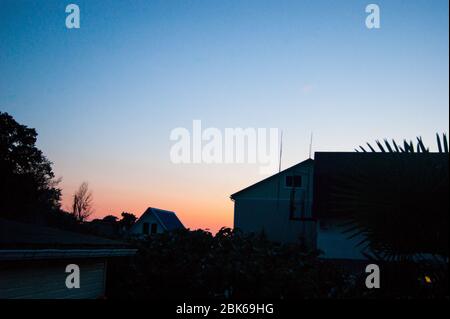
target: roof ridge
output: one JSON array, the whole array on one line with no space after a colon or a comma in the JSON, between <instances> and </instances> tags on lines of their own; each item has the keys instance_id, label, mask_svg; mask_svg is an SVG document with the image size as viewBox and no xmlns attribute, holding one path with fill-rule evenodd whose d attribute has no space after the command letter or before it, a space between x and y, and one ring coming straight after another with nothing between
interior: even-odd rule
<instances>
[{"instance_id":1,"label":"roof ridge","mask_svg":"<svg viewBox=\"0 0 450 319\"><path fill-rule=\"evenodd\" d=\"M236 195L253 187L270 179L291 169L300 165L312 162L314 162L314 160L310 158L307 159L278 172L277 173L270 176L259 181L232 194L230 197L233 200Z\"/></svg>"}]
</instances>

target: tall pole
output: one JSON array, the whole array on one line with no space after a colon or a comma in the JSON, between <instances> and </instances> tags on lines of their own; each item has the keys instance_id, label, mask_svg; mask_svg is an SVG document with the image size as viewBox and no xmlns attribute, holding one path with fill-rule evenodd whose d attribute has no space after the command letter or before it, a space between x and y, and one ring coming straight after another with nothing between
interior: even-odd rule
<instances>
[{"instance_id":1,"label":"tall pole","mask_svg":"<svg viewBox=\"0 0 450 319\"><path fill-rule=\"evenodd\" d=\"M279 163L279 173L281 172L282 162L282 156L283 140L283 131L281 131L280 146Z\"/></svg>"},{"instance_id":2,"label":"tall pole","mask_svg":"<svg viewBox=\"0 0 450 319\"><path fill-rule=\"evenodd\" d=\"M276 202L277 209L277 213L278 215L279 202L280 190L281 184L280 186L281 181L280 179L281 177L279 173L281 172L282 162L282 152L283 142L282 144L283 136L283 131L281 131L280 145L279 162L278 182L277 189L277 204Z\"/></svg>"}]
</instances>

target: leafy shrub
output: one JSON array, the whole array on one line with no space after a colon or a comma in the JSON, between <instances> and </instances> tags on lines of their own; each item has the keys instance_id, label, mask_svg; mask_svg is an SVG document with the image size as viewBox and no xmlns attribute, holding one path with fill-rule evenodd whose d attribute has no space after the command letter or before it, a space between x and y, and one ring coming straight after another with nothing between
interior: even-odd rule
<instances>
[{"instance_id":1,"label":"leafy shrub","mask_svg":"<svg viewBox=\"0 0 450 319\"><path fill-rule=\"evenodd\" d=\"M266 240L264 236L248 235L223 227L214 237L211 233L200 230L193 231L183 230L151 236L148 240L135 242L139 248L139 252L132 263L125 262L110 269L109 296L124 298L182 298L186 297L209 298L275 298L279 299L292 298L314 298L327 297L337 281L344 285L343 275L318 259L318 252L308 252L299 244L279 245Z\"/></svg>"},{"instance_id":2,"label":"leafy shrub","mask_svg":"<svg viewBox=\"0 0 450 319\"><path fill-rule=\"evenodd\" d=\"M367 289L365 285L366 274L364 270L367 262L353 263L343 263L320 259L319 251L307 251L299 244L277 244L269 241L262 235L249 235L223 227L214 237L210 232L183 230L155 235L144 241L134 241L135 245L139 248L138 254L131 260L110 263L108 270L107 296L111 298L140 299L177 299L196 298L221 299L225 298L242 299L267 299L276 300L328 298L381 298L430 297L448 296L448 264L439 271L440 278L432 278L433 284L424 283L423 280L431 268L426 265L391 263L380 265L382 269L381 283L382 289Z\"/></svg>"}]
</instances>

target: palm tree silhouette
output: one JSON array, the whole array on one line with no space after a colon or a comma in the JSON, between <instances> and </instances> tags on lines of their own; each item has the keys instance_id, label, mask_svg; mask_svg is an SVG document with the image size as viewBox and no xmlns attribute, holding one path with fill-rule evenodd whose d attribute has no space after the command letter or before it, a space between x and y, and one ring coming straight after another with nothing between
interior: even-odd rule
<instances>
[{"instance_id":1,"label":"palm tree silhouette","mask_svg":"<svg viewBox=\"0 0 450 319\"><path fill-rule=\"evenodd\" d=\"M448 256L449 229L448 170L448 140L444 133L441 138L437 133L437 152L432 153L424 144L422 138L418 136L416 145L411 141L404 141L401 146L394 141L390 142L386 139L382 142L376 141L379 151L367 142L368 149L361 146L356 151L362 153L378 153L380 156L370 156L360 163L354 163L351 176L345 175L338 182L332 193L332 212L343 219L344 232L351 238L362 238L357 245L368 257L385 260L414 260L423 255Z\"/></svg>"}]
</instances>

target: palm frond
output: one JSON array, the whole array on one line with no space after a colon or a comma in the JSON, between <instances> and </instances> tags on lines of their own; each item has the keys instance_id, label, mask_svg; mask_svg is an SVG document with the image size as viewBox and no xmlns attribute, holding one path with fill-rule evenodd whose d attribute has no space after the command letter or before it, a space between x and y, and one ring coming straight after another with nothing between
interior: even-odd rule
<instances>
[{"instance_id":1,"label":"palm frond","mask_svg":"<svg viewBox=\"0 0 450 319\"><path fill-rule=\"evenodd\" d=\"M410 147L410 146L406 140L406 138L403 143L404 145L404 151L405 153L409 153Z\"/></svg>"},{"instance_id":2,"label":"palm frond","mask_svg":"<svg viewBox=\"0 0 450 319\"><path fill-rule=\"evenodd\" d=\"M437 132L436 134L437 144L439 153L442 153L443 151L442 145L441 142L440 136Z\"/></svg>"},{"instance_id":3,"label":"palm frond","mask_svg":"<svg viewBox=\"0 0 450 319\"><path fill-rule=\"evenodd\" d=\"M446 159L440 156L392 156L392 161L388 161L376 168L359 167L351 178L345 179L335 191L333 209L348 223L340 230L350 239L357 239L361 236L363 241L361 245L367 243L371 251L378 253L377 258L381 257L385 260L405 261L418 253L428 253L448 256L448 245L442 240L447 236L448 200L444 195L448 189L448 168L440 163ZM430 153L430 148L426 146L424 139L419 135L415 140L404 139L399 145L394 139L376 140L376 149L369 143L363 147L358 147L358 152L407 153ZM447 134L436 134L438 153L448 153L449 148ZM432 212L434 218L423 223L423 211ZM379 194L376 200L372 194Z\"/></svg>"},{"instance_id":4,"label":"palm frond","mask_svg":"<svg viewBox=\"0 0 450 319\"><path fill-rule=\"evenodd\" d=\"M381 151L381 152L385 153L386 152L383 146L379 140L377 140L376 143L380 149Z\"/></svg>"},{"instance_id":5,"label":"palm frond","mask_svg":"<svg viewBox=\"0 0 450 319\"><path fill-rule=\"evenodd\" d=\"M368 146L372 152L376 152L376 151L368 142L367 144Z\"/></svg>"},{"instance_id":6,"label":"palm frond","mask_svg":"<svg viewBox=\"0 0 450 319\"><path fill-rule=\"evenodd\" d=\"M411 139L410 143L410 147L411 153L414 153L415 152L414 145Z\"/></svg>"},{"instance_id":7,"label":"palm frond","mask_svg":"<svg viewBox=\"0 0 450 319\"><path fill-rule=\"evenodd\" d=\"M393 153L394 151L390 144L389 145L389 141L386 139L384 139L384 142L389 152Z\"/></svg>"},{"instance_id":8,"label":"palm frond","mask_svg":"<svg viewBox=\"0 0 450 319\"><path fill-rule=\"evenodd\" d=\"M392 143L396 151L396 152L400 152L399 146L397 144L394 139L392 139Z\"/></svg>"},{"instance_id":9,"label":"palm frond","mask_svg":"<svg viewBox=\"0 0 450 319\"><path fill-rule=\"evenodd\" d=\"M417 149L423 153L428 153L429 151L425 146L423 142L423 141L422 137L417 137L418 143Z\"/></svg>"},{"instance_id":10,"label":"palm frond","mask_svg":"<svg viewBox=\"0 0 450 319\"><path fill-rule=\"evenodd\" d=\"M448 143L447 136L444 132L443 136L444 146L444 151L445 153L449 153L449 148Z\"/></svg>"}]
</instances>

